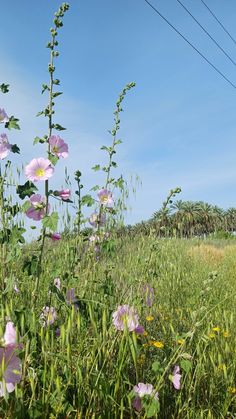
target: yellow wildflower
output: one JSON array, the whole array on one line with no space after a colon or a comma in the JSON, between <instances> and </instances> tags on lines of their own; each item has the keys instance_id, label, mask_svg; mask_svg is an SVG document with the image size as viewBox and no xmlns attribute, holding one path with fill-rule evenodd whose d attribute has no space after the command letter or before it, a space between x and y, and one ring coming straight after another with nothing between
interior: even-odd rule
<instances>
[{"instance_id":1,"label":"yellow wildflower","mask_svg":"<svg viewBox=\"0 0 236 419\"><path fill-rule=\"evenodd\" d=\"M217 326L218 327L214 327L211 329L215 332L219 332L220 330L221 329Z\"/></svg>"},{"instance_id":2,"label":"yellow wildflower","mask_svg":"<svg viewBox=\"0 0 236 419\"><path fill-rule=\"evenodd\" d=\"M223 336L227 338L228 336L229 338L230 334L228 331L224 331L223 334Z\"/></svg>"},{"instance_id":3,"label":"yellow wildflower","mask_svg":"<svg viewBox=\"0 0 236 419\"><path fill-rule=\"evenodd\" d=\"M148 315L146 318L147 321L153 321L154 319L155 318L151 315Z\"/></svg>"},{"instance_id":4,"label":"yellow wildflower","mask_svg":"<svg viewBox=\"0 0 236 419\"><path fill-rule=\"evenodd\" d=\"M234 395L235 393L236 395L236 387L228 387L228 389L227 389L229 393Z\"/></svg>"},{"instance_id":5,"label":"yellow wildflower","mask_svg":"<svg viewBox=\"0 0 236 419\"><path fill-rule=\"evenodd\" d=\"M185 340L184 342L184 339L179 339L178 338L177 343L180 345L184 344Z\"/></svg>"},{"instance_id":6,"label":"yellow wildflower","mask_svg":"<svg viewBox=\"0 0 236 419\"><path fill-rule=\"evenodd\" d=\"M148 335L147 331L144 331L143 333L143 337L144 335L145 337Z\"/></svg>"},{"instance_id":7,"label":"yellow wildflower","mask_svg":"<svg viewBox=\"0 0 236 419\"><path fill-rule=\"evenodd\" d=\"M208 337L209 335L209 339L210 337L211 339L215 338L215 334L213 333L209 333Z\"/></svg>"},{"instance_id":8,"label":"yellow wildflower","mask_svg":"<svg viewBox=\"0 0 236 419\"><path fill-rule=\"evenodd\" d=\"M226 364L222 363L224 364L219 364L218 367L219 370L225 370L226 368Z\"/></svg>"},{"instance_id":9,"label":"yellow wildflower","mask_svg":"<svg viewBox=\"0 0 236 419\"><path fill-rule=\"evenodd\" d=\"M152 344L154 346L157 348L158 348L162 349L164 346L164 344L162 342L158 341L153 341Z\"/></svg>"}]
</instances>

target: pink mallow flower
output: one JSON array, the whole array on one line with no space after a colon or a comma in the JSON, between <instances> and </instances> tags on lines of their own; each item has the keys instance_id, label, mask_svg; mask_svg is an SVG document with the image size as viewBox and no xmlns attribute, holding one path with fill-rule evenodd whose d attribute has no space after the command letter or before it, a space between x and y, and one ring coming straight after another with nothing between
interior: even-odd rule
<instances>
[{"instance_id":1,"label":"pink mallow flower","mask_svg":"<svg viewBox=\"0 0 236 419\"><path fill-rule=\"evenodd\" d=\"M21 363L20 359L16 356L15 349L21 346L16 344L17 338L16 330L12 321L7 321L6 327L3 339L4 341L4 347L0 347L0 374L1 378L0 385L0 397L4 396L8 393L13 392L15 387L16 383L20 382L22 373L21 372Z\"/></svg>"},{"instance_id":2,"label":"pink mallow flower","mask_svg":"<svg viewBox=\"0 0 236 419\"><path fill-rule=\"evenodd\" d=\"M9 121L8 115L7 114L4 108L0 108L0 123L5 123Z\"/></svg>"},{"instance_id":3,"label":"pink mallow flower","mask_svg":"<svg viewBox=\"0 0 236 419\"><path fill-rule=\"evenodd\" d=\"M48 141L50 146L50 151L51 153L59 158L67 158L68 156L68 146L60 136L56 135L52 135L49 139Z\"/></svg>"},{"instance_id":4,"label":"pink mallow flower","mask_svg":"<svg viewBox=\"0 0 236 419\"><path fill-rule=\"evenodd\" d=\"M33 182L40 181L40 180L44 181L49 179L53 174L54 173L54 169L51 164L50 160L42 157L38 158L36 158L31 161L25 168L25 174L28 179Z\"/></svg>"},{"instance_id":5,"label":"pink mallow flower","mask_svg":"<svg viewBox=\"0 0 236 419\"><path fill-rule=\"evenodd\" d=\"M59 241L61 238L61 234L56 232L55 232L50 235L52 236L50 236L53 241Z\"/></svg>"},{"instance_id":6,"label":"pink mallow flower","mask_svg":"<svg viewBox=\"0 0 236 419\"><path fill-rule=\"evenodd\" d=\"M133 390L135 395L135 399L134 399L132 404L136 411L137 410L139 413L142 409L142 398L146 396L148 396L158 400L159 397L157 392L153 389L153 385L151 384L138 383L138 385L134 386Z\"/></svg>"},{"instance_id":7,"label":"pink mallow flower","mask_svg":"<svg viewBox=\"0 0 236 419\"><path fill-rule=\"evenodd\" d=\"M117 330L122 330L122 331L126 328L130 331L135 331L136 327L137 329L139 325L138 315L133 307L131 307L128 305L121 305L123 306L118 306L117 311L115 311L112 315L113 320L113 324Z\"/></svg>"},{"instance_id":8,"label":"pink mallow flower","mask_svg":"<svg viewBox=\"0 0 236 419\"><path fill-rule=\"evenodd\" d=\"M44 306L42 312L40 316L40 319L43 326L48 326L52 325L55 321L57 317L56 311L54 307L52 307Z\"/></svg>"},{"instance_id":9,"label":"pink mallow flower","mask_svg":"<svg viewBox=\"0 0 236 419\"><path fill-rule=\"evenodd\" d=\"M2 160L7 157L11 150L12 146L13 145L9 144L7 135L5 133L1 133L3 134L0 134L0 160Z\"/></svg>"},{"instance_id":10,"label":"pink mallow flower","mask_svg":"<svg viewBox=\"0 0 236 419\"><path fill-rule=\"evenodd\" d=\"M171 380L175 389L178 390L180 390L181 386L180 382L181 376L180 372L180 368L177 364L174 368L173 373L172 377L171 375Z\"/></svg>"},{"instance_id":11,"label":"pink mallow flower","mask_svg":"<svg viewBox=\"0 0 236 419\"><path fill-rule=\"evenodd\" d=\"M101 204L107 206L109 208L113 206L114 202L111 192L104 188L99 191L97 195L98 195L99 200Z\"/></svg>"},{"instance_id":12,"label":"pink mallow flower","mask_svg":"<svg viewBox=\"0 0 236 419\"><path fill-rule=\"evenodd\" d=\"M15 349L13 345L9 345L4 348L0 348L0 374L1 378L0 385L0 397L6 396L6 394L14 391L16 384L20 382L22 374L21 362L19 357L16 356Z\"/></svg>"},{"instance_id":13,"label":"pink mallow flower","mask_svg":"<svg viewBox=\"0 0 236 419\"><path fill-rule=\"evenodd\" d=\"M46 198L41 196L40 194L35 194L31 196L29 201L31 205L31 206L26 212L26 216L36 221L40 221L46 214ZM49 210L49 204L48 206L48 212Z\"/></svg>"},{"instance_id":14,"label":"pink mallow flower","mask_svg":"<svg viewBox=\"0 0 236 419\"><path fill-rule=\"evenodd\" d=\"M64 189L60 191L56 191L55 190L54 195L59 197L63 200L65 201L69 199L70 199L71 193L70 189Z\"/></svg>"}]
</instances>

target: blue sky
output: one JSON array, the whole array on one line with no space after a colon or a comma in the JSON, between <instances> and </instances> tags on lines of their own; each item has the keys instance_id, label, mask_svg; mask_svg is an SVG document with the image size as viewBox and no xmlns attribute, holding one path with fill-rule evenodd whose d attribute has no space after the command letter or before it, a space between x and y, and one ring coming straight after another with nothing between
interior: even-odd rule
<instances>
[{"instance_id":1,"label":"blue sky","mask_svg":"<svg viewBox=\"0 0 236 419\"><path fill-rule=\"evenodd\" d=\"M70 145L70 157L57 165L54 186L64 186L63 179L64 167L67 166L72 178L75 170L80 169L84 175L83 182L88 188L97 183L96 175L90 167L104 159L99 147L111 141L107 131L112 125L114 105L119 92L127 82L136 81L136 87L126 98L122 115L120 135L123 141L117 153L118 168L117 174L123 173L126 178L139 175L143 184L129 201L133 211L127 214L126 221L132 223L149 218L160 206L171 188L182 186L181 199L204 200L225 208L236 205L235 191L236 179L236 90L231 87L212 69L149 8L143 0L70 0L70 9L64 20L64 26L59 35L59 46L60 56L56 63L56 76L60 79L64 95L57 99L57 121L68 128L63 137ZM10 0L1 4L1 81L11 83L11 94L1 96L1 107L20 118L22 130L9 136L10 141L18 142L22 152L21 159L13 157L16 164L29 162L33 158L44 154L43 146L32 146L33 137L46 133L46 120L34 117L36 113L44 107L47 97L41 95L41 84L48 81L47 65L49 60L49 52L46 48L53 14L60 4L57 0L35 2ZM152 0L153 4L223 72L236 84L236 68L206 36L175 0ZM184 4L236 61L236 46L223 31L199 0L183 0ZM236 3L232 0L205 0L235 38Z\"/></svg>"}]
</instances>

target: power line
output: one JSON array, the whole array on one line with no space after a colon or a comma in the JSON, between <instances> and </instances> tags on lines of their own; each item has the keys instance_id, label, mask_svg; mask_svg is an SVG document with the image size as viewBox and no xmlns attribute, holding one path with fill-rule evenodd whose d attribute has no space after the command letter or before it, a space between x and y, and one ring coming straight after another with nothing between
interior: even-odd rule
<instances>
[{"instance_id":1,"label":"power line","mask_svg":"<svg viewBox=\"0 0 236 419\"><path fill-rule=\"evenodd\" d=\"M236 41L226 28L213 12L206 3L202 0L200 0L208 10L214 18L219 24L225 32L236 45Z\"/></svg>"},{"instance_id":2,"label":"power line","mask_svg":"<svg viewBox=\"0 0 236 419\"><path fill-rule=\"evenodd\" d=\"M202 53L176 28L159 12L156 7L151 4L148 0L144 0L155 12L156 13L171 27L181 38L185 40L185 42L193 48L212 68L226 81L234 88L236 89L236 85L227 78L211 61Z\"/></svg>"},{"instance_id":3,"label":"power line","mask_svg":"<svg viewBox=\"0 0 236 419\"><path fill-rule=\"evenodd\" d=\"M192 18L206 34L214 43L224 54L236 67L236 63L225 50L221 46L211 35L201 24L193 15L185 5L179 0L176 1L184 8L184 9Z\"/></svg>"}]
</instances>

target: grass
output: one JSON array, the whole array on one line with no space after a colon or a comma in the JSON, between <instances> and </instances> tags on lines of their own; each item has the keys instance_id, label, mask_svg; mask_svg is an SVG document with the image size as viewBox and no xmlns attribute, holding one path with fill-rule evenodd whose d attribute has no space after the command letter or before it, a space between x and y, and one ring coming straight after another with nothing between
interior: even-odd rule
<instances>
[{"instance_id":1,"label":"grass","mask_svg":"<svg viewBox=\"0 0 236 419\"><path fill-rule=\"evenodd\" d=\"M132 407L132 389L138 382L151 383L159 393L160 411L152 416L163 419L180 418L236 418L235 302L236 262L236 242L187 240L157 240L154 236L146 237L139 236L135 239L115 239L96 260L93 250L81 239L77 245L76 260L74 239L62 240L46 250L44 268L40 281L38 294L34 296L35 284L35 275L31 274L26 258L35 250L31 244L17 259L11 260L7 265L9 285L17 279L20 293L16 294L10 285L7 292L2 296L2 334L4 330L6 317L10 317L17 327L23 346L21 353L23 371L22 380L13 393L0 403L0 416L6 418L99 418L103 419L147 417L144 409L139 416ZM133 332L117 332L112 323L112 313L123 303L137 308L141 325L145 328L145 335L137 335ZM58 314L54 325L46 327L40 323L40 315L44 306L53 306ZM181 368L181 390L175 390L169 378L176 364ZM146 305L144 289L145 284L153 286L155 295L154 304L150 308ZM65 301L66 293L71 287L75 288L79 310ZM55 277L61 278L61 292L56 289L53 283Z\"/></svg>"}]
</instances>

